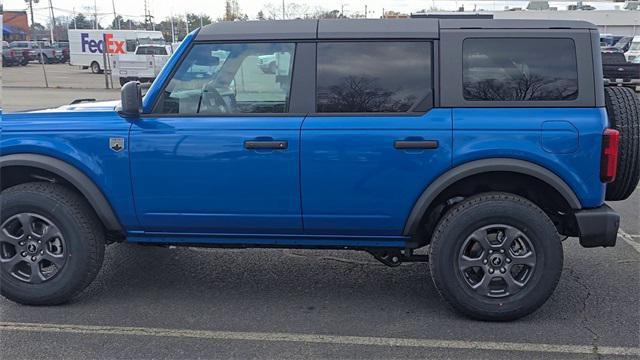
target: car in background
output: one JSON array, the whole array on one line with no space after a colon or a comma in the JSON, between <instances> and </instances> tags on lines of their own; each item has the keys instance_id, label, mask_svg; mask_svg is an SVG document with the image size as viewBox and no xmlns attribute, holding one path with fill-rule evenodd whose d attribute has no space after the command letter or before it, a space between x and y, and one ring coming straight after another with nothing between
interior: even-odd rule
<instances>
[{"instance_id":1,"label":"car in background","mask_svg":"<svg viewBox=\"0 0 640 360\"><path fill-rule=\"evenodd\" d=\"M615 39L614 35L608 34L600 34L600 43L601 47L609 47L614 45L616 41L616 37Z\"/></svg>"},{"instance_id":2,"label":"car in background","mask_svg":"<svg viewBox=\"0 0 640 360\"><path fill-rule=\"evenodd\" d=\"M623 36L618 40L611 46L606 46L601 48L602 53L603 52L615 52L624 53L628 51L631 45L633 38L634 37L628 36Z\"/></svg>"},{"instance_id":3,"label":"car in background","mask_svg":"<svg viewBox=\"0 0 640 360\"><path fill-rule=\"evenodd\" d=\"M36 61L48 64L62 62L62 52L55 49L48 42L40 41L16 41L11 43L9 48L22 51L24 57L29 61Z\"/></svg>"},{"instance_id":4,"label":"car in background","mask_svg":"<svg viewBox=\"0 0 640 360\"><path fill-rule=\"evenodd\" d=\"M15 66L26 66L27 62L22 54L22 52L11 49L8 42L4 41L2 43L2 66L6 67Z\"/></svg>"},{"instance_id":5,"label":"car in background","mask_svg":"<svg viewBox=\"0 0 640 360\"><path fill-rule=\"evenodd\" d=\"M171 45L163 45L150 44L146 45L139 45L133 54L123 54L114 56L112 61L114 72L119 78L119 82L121 86L131 81L148 82L153 82L173 53Z\"/></svg>"},{"instance_id":6,"label":"car in background","mask_svg":"<svg viewBox=\"0 0 640 360\"><path fill-rule=\"evenodd\" d=\"M268 74L275 74L277 68L276 55L277 54L270 54L266 55L258 56L258 61L257 65L263 73Z\"/></svg>"},{"instance_id":7,"label":"car in background","mask_svg":"<svg viewBox=\"0 0 640 360\"><path fill-rule=\"evenodd\" d=\"M625 54L625 56L628 62L634 62L634 58L635 59L640 57L640 36L634 36L631 42L630 46L628 50Z\"/></svg>"},{"instance_id":8,"label":"car in background","mask_svg":"<svg viewBox=\"0 0 640 360\"><path fill-rule=\"evenodd\" d=\"M57 42L53 44L52 45L53 48L61 52L61 62L66 63L68 63L70 59L69 41L65 42L63 41L61 42Z\"/></svg>"},{"instance_id":9,"label":"car in background","mask_svg":"<svg viewBox=\"0 0 640 360\"><path fill-rule=\"evenodd\" d=\"M635 89L635 87L640 86L640 64L629 62L626 59L623 53L603 53L602 52L603 73L605 85L622 86L630 87Z\"/></svg>"}]
</instances>

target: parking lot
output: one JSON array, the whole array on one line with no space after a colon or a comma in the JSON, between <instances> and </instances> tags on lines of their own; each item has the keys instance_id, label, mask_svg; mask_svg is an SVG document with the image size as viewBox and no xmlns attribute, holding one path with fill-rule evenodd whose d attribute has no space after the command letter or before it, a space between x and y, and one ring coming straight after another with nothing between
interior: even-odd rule
<instances>
[{"instance_id":1,"label":"parking lot","mask_svg":"<svg viewBox=\"0 0 640 360\"><path fill-rule=\"evenodd\" d=\"M564 242L565 260L563 274L557 289L548 302L535 314L514 322L500 323L472 321L453 313L439 296L430 278L428 265L420 262L389 269L365 253L346 251L172 248L119 244L108 246L102 271L83 295L70 304L54 307L28 307L0 299L0 340L3 359L68 358L340 358L409 358L512 359L516 357L585 359L640 358L640 189L629 199L612 205L623 216L617 246L612 248L584 249L572 237ZM114 99L119 98L119 89L104 90L104 77L66 65L46 65L51 89L44 89L41 65L31 63L28 67L4 68L2 100L5 112L64 105L77 98Z\"/></svg>"}]
</instances>

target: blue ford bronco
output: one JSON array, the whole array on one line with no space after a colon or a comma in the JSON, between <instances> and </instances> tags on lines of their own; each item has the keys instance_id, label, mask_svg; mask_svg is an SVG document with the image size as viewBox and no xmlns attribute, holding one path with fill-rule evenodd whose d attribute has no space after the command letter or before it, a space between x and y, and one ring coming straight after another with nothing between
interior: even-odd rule
<instances>
[{"instance_id":1,"label":"blue ford bronco","mask_svg":"<svg viewBox=\"0 0 640 360\"><path fill-rule=\"evenodd\" d=\"M0 149L1 184L0 255L2 296L22 304L60 304L76 296L94 279L101 266L106 245L120 242L182 246L350 249L367 251L387 266L428 259L433 280L443 298L457 311L476 319L511 320L532 313L544 303L559 282L563 261L562 238L575 237L585 247L615 246L620 217L603 202L626 199L636 187L640 174L639 100L630 89L604 87L597 27L584 22L447 19L405 19L401 20L307 20L217 23L190 33L143 98L138 82L124 85L120 102L71 104L60 108L3 115ZM262 61L274 62L269 71L263 71Z\"/></svg>"}]
</instances>

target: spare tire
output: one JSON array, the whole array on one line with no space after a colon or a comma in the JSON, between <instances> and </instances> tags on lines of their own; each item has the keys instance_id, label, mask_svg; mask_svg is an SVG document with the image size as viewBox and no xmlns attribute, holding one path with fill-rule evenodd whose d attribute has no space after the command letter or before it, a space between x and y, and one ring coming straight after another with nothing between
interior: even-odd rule
<instances>
[{"instance_id":1,"label":"spare tire","mask_svg":"<svg viewBox=\"0 0 640 360\"><path fill-rule=\"evenodd\" d=\"M606 195L606 200L613 201L624 200L628 198L636 188L640 179L640 100L637 95L632 89L621 87L605 87L605 101L610 127L620 132L620 141L616 180L607 184Z\"/></svg>"}]
</instances>

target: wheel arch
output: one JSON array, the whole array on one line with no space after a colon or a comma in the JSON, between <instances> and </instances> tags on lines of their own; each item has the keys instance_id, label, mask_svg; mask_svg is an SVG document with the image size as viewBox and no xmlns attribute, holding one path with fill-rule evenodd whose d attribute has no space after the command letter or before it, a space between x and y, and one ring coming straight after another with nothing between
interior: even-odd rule
<instances>
[{"instance_id":1,"label":"wheel arch","mask_svg":"<svg viewBox=\"0 0 640 360\"><path fill-rule=\"evenodd\" d=\"M123 229L114 211L109 202L102 192L88 176L75 167L63 161L53 157L36 154L12 154L0 157L0 170L11 167L21 167L37 169L53 174L63 179L76 189L88 202L104 225L107 230L124 234Z\"/></svg>"},{"instance_id":2,"label":"wheel arch","mask_svg":"<svg viewBox=\"0 0 640 360\"><path fill-rule=\"evenodd\" d=\"M414 204L412 209L403 229L403 235L411 236L416 234L423 219L438 196L455 184L463 180L477 175L501 172L518 174L536 179L557 191L571 209L577 210L583 208L575 193L567 183L557 175L542 166L527 161L509 158L492 158L473 161L456 166L441 175L426 188Z\"/></svg>"}]
</instances>

